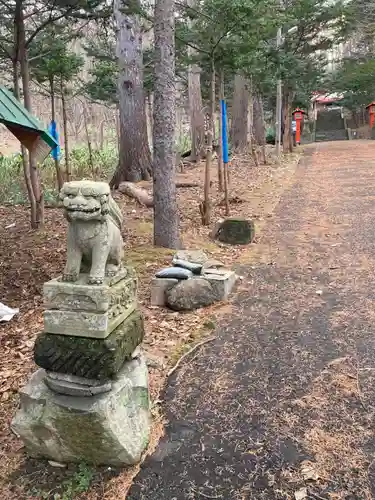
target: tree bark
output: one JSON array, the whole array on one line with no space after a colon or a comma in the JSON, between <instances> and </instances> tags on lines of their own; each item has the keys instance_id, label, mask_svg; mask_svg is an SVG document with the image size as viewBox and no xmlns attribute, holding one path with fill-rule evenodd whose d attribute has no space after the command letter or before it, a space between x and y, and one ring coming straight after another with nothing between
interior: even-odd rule
<instances>
[{"instance_id":1,"label":"tree bark","mask_svg":"<svg viewBox=\"0 0 375 500\"><path fill-rule=\"evenodd\" d=\"M293 94L290 89L287 88L287 86L284 86L283 99L283 116L284 120L283 143L283 152L288 153L293 151L291 118L291 114L292 108L291 110L293 99Z\"/></svg>"},{"instance_id":2,"label":"tree bark","mask_svg":"<svg viewBox=\"0 0 375 500\"><path fill-rule=\"evenodd\" d=\"M263 164L267 164L265 148L266 144L266 129L264 117L263 102L262 97L259 93L255 93L253 100L253 111L254 133L255 139L257 143L260 147L261 156L261 160Z\"/></svg>"},{"instance_id":3,"label":"tree bark","mask_svg":"<svg viewBox=\"0 0 375 500\"><path fill-rule=\"evenodd\" d=\"M118 31L117 38L117 55L119 62L119 78L118 82L120 119L120 142L119 165L110 183L112 187L118 187L119 183L123 181L136 182L142 180L149 180L152 172L151 157L147 133L147 123L143 83L142 37L139 17L135 14L129 15L126 11L127 7L124 0L115 0L114 11Z\"/></svg>"},{"instance_id":4,"label":"tree bark","mask_svg":"<svg viewBox=\"0 0 375 500\"><path fill-rule=\"evenodd\" d=\"M153 170L154 174L153 181L154 205L154 245L169 248L179 248L178 212L175 181L175 134L176 118L175 59L175 48L174 29L175 25L174 8L174 0L156 0L154 15L155 56L155 72L153 128Z\"/></svg>"},{"instance_id":5,"label":"tree bark","mask_svg":"<svg viewBox=\"0 0 375 500\"><path fill-rule=\"evenodd\" d=\"M19 52L20 65L25 108L30 112L32 112L29 79L29 71L25 35L25 31L23 11L22 0L18 0L19 15L18 30ZM44 199L37 165L35 157L32 151L29 151L29 172L31 185L35 201L35 219L32 217L31 224L32 228L36 229L44 224Z\"/></svg>"},{"instance_id":6,"label":"tree bark","mask_svg":"<svg viewBox=\"0 0 375 500\"><path fill-rule=\"evenodd\" d=\"M35 198L32 187L30 176L30 172L28 160L28 154L26 149L20 142L21 150L22 161L24 176L25 184L30 204L30 223L33 228L36 223L36 203ZM17 36L15 32L15 55L13 61L13 78L14 94L16 99L20 101L20 88L19 84L18 61L18 51L17 47L18 45Z\"/></svg>"},{"instance_id":7,"label":"tree bark","mask_svg":"<svg viewBox=\"0 0 375 500\"><path fill-rule=\"evenodd\" d=\"M71 176L70 167L69 156L70 152L69 149L68 126L68 122L66 105L65 92L65 88L63 82L61 82L61 99L62 107L63 123L64 141L65 163L65 176L67 181L70 181Z\"/></svg>"},{"instance_id":8,"label":"tree bark","mask_svg":"<svg viewBox=\"0 0 375 500\"><path fill-rule=\"evenodd\" d=\"M49 81L50 85L51 108L51 112L52 120L56 125L56 120L55 97L55 84L54 79L52 76ZM63 184L63 178L58 157L54 159L55 168L56 172L56 179L57 185L59 192L62 188Z\"/></svg>"},{"instance_id":9,"label":"tree bark","mask_svg":"<svg viewBox=\"0 0 375 500\"><path fill-rule=\"evenodd\" d=\"M245 78L240 74L236 74L234 82L233 104L232 111L232 122L231 133L233 149L237 152L243 152L247 149L248 117L248 91Z\"/></svg>"},{"instance_id":10,"label":"tree bark","mask_svg":"<svg viewBox=\"0 0 375 500\"><path fill-rule=\"evenodd\" d=\"M213 59L211 62L211 76L210 99L210 107L208 115L207 147L205 170L204 193L204 199L200 207L203 225L209 225L211 220L211 170L213 150L214 121L215 107L215 64Z\"/></svg>"},{"instance_id":11,"label":"tree bark","mask_svg":"<svg viewBox=\"0 0 375 500\"><path fill-rule=\"evenodd\" d=\"M190 64L188 71L188 87L189 107L190 119L191 141L191 161L196 162L200 160L204 155L205 141L205 119L201 89L201 68L196 64ZM192 47L188 47L188 56L191 57L196 53ZM195 6L197 0L187 0L187 5L193 7Z\"/></svg>"}]
</instances>

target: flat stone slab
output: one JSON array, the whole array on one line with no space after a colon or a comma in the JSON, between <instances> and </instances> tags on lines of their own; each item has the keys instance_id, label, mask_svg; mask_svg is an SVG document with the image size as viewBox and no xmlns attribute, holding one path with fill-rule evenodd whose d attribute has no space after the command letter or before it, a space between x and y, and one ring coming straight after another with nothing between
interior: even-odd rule
<instances>
[{"instance_id":1,"label":"flat stone slab","mask_svg":"<svg viewBox=\"0 0 375 500\"><path fill-rule=\"evenodd\" d=\"M188 262L202 265L208 260L208 257L206 253L202 250L178 250L174 256L173 260L177 260L188 261Z\"/></svg>"},{"instance_id":2,"label":"flat stone slab","mask_svg":"<svg viewBox=\"0 0 375 500\"><path fill-rule=\"evenodd\" d=\"M43 332L37 337L34 347L34 360L37 365L49 371L73 375L90 379L105 380L114 378L121 368L125 361L131 359L132 354L138 345L142 342L144 335L144 328L142 315L140 311L136 310L118 327L105 339L98 339L52 334Z\"/></svg>"},{"instance_id":3,"label":"flat stone slab","mask_svg":"<svg viewBox=\"0 0 375 500\"><path fill-rule=\"evenodd\" d=\"M121 313L111 318L110 313L93 313L81 311L70 311L48 310L44 312L44 331L47 333L70 336L104 339L124 321L136 308L135 302L126 308L120 308Z\"/></svg>"},{"instance_id":4,"label":"flat stone slab","mask_svg":"<svg viewBox=\"0 0 375 500\"><path fill-rule=\"evenodd\" d=\"M230 270L220 269L206 269L202 277L208 281L211 285L215 292L218 301L227 300L235 284L237 278L236 273Z\"/></svg>"},{"instance_id":5,"label":"flat stone slab","mask_svg":"<svg viewBox=\"0 0 375 500\"><path fill-rule=\"evenodd\" d=\"M78 397L55 394L45 383L46 373L42 368L33 374L28 384L20 390L20 407L11 424L12 429L24 442L27 453L32 457L49 459L60 463L83 462L93 465L107 465L116 466L133 465L140 461L142 453L146 447L149 439L150 419L147 367L144 358L138 358L125 364L113 383L110 392L89 397Z\"/></svg>"},{"instance_id":6,"label":"flat stone slab","mask_svg":"<svg viewBox=\"0 0 375 500\"><path fill-rule=\"evenodd\" d=\"M61 277L45 283L43 288L44 304L46 309L52 309L74 311L103 312L110 312L111 317L116 315L116 308L125 306L134 302L136 297L137 289L137 279L132 269L123 268L115 277L110 278L106 278L103 285L88 285L88 274L81 274L78 281L71 283L61 281Z\"/></svg>"},{"instance_id":7,"label":"flat stone slab","mask_svg":"<svg viewBox=\"0 0 375 500\"><path fill-rule=\"evenodd\" d=\"M193 275L192 271L181 267L169 267L161 270L157 272L155 276L158 278L172 278L181 280L185 280L191 278Z\"/></svg>"},{"instance_id":8,"label":"flat stone slab","mask_svg":"<svg viewBox=\"0 0 375 500\"><path fill-rule=\"evenodd\" d=\"M57 393L72 396L88 397L110 391L112 387L112 381L106 381L102 382L90 379L69 375L51 372L46 372L45 382L50 389Z\"/></svg>"},{"instance_id":9,"label":"flat stone slab","mask_svg":"<svg viewBox=\"0 0 375 500\"><path fill-rule=\"evenodd\" d=\"M179 280L175 278L153 278L151 285L151 305L153 306L162 307L166 305L166 292L171 288L177 284Z\"/></svg>"},{"instance_id":10,"label":"flat stone slab","mask_svg":"<svg viewBox=\"0 0 375 500\"><path fill-rule=\"evenodd\" d=\"M201 272L202 268L202 264L193 263L188 261L176 259L174 257L173 261L173 265L176 267L182 268L190 270L193 274L199 275Z\"/></svg>"}]
</instances>

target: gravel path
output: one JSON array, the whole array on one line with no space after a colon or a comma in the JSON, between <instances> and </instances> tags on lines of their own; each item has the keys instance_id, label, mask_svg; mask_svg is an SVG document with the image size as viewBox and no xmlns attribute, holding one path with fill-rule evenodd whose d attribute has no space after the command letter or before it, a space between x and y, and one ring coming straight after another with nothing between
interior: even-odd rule
<instances>
[{"instance_id":1,"label":"gravel path","mask_svg":"<svg viewBox=\"0 0 375 500\"><path fill-rule=\"evenodd\" d=\"M226 320L217 326L215 341L204 346L192 361L184 365L171 379L165 393L166 434L153 455L147 458L127 498L131 500L247 499L375 499L374 381L375 367L374 303L375 233L375 143L371 141L320 143L308 150L297 171L295 183L285 195L263 233L257 251L258 263L240 270L243 279Z\"/></svg>"}]
</instances>

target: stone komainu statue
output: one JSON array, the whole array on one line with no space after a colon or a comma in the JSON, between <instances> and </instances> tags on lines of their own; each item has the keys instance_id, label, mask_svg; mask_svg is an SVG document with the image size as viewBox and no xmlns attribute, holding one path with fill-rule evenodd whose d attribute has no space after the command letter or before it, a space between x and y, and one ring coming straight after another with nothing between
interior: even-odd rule
<instances>
[{"instance_id":1,"label":"stone komainu statue","mask_svg":"<svg viewBox=\"0 0 375 500\"><path fill-rule=\"evenodd\" d=\"M89 273L89 284L102 284L106 276L113 276L121 269L123 253L123 242L121 234L122 214L118 206L111 196L109 184L103 182L85 181L74 181L65 183L59 196L63 202L65 216L69 224L67 236L67 260L65 270L63 274L63 281L76 282L80 273Z\"/></svg>"}]
</instances>

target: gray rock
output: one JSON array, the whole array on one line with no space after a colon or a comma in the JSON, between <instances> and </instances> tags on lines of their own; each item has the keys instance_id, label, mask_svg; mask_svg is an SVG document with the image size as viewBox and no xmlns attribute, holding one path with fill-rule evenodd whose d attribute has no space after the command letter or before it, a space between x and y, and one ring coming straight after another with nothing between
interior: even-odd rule
<instances>
[{"instance_id":1,"label":"gray rock","mask_svg":"<svg viewBox=\"0 0 375 500\"><path fill-rule=\"evenodd\" d=\"M190 270L182 268L176 267L170 267L161 270L157 272L155 276L158 278L173 278L181 280L185 280L192 277L194 275L193 274Z\"/></svg>"},{"instance_id":2,"label":"gray rock","mask_svg":"<svg viewBox=\"0 0 375 500\"><path fill-rule=\"evenodd\" d=\"M227 300L231 292L236 281L236 275L233 271L229 270L221 269L207 269L202 276L204 279L208 280L216 294L217 300Z\"/></svg>"},{"instance_id":3,"label":"gray rock","mask_svg":"<svg viewBox=\"0 0 375 500\"><path fill-rule=\"evenodd\" d=\"M161 307L165 306L166 300L165 294L167 290L168 290L177 284L179 280L175 278L153 278L151 286L151 305Z\"/></svg>"},{"instance_id":4,"label":"gray rock","mask_svg":"<svg viewBox=\"0 0 375 500\"><path fill-rule=\"evenodd\" d=\"M203 265L208 259L207 255L204 251L200 250L180 250L176 252L176 253L173 260L180 260Z\"/></svg>"},{"instance_id":5,"label":"gray rock","mask_svg":"<svg viewBox=\"0 0 375 500\"><path fill-rule=\"evenodd\" d=\"M181 282L171 289L166 294L167 304L171 309L179 311L188 310L192 310L208 306L215 302L217 299L215 291L207 279L200 278L193 279Z\"/></svg>"},{"instance_id":6,"label":"gray rock","mask_svg":"<svg viewBox=\"0 0 375 500\"><path fill-rule=\"evenodd\" d=\"M228 218L223 221L217 231L215 238L224 243L235 245L242 245L250 243L254 240L255 234L255 227L253 221L239 218Z\"/></svg>"},{"instance_id":7,"label":"gray rock","mask_svg":"<svg viewBox=\"0 0 375 500\"><path fill-rule=\"evenodd\" d=\"M224 265L222 262L215 259L210 259L204 263L202 267L202 273L206 272L205 271L205 270L212 269L219 269L224 267Z\"/></svg>"},{"instance_id":8,"label":"gray rock","mask_svg":"<svg viewBox=\"0 0 375 500\"><path fill-rule=\"evenodd\" d=\"M174 267L178 267L190 270L194 274L199 275L201 272L202 268L202 264L193 263L188 261L176 259L174 257L173 262Z\"/></svg>"},{"instance_id":9,"label":"gray rock","mask_svg":"<svg viewBox=\"0 0 375 500\"><path fill-rule=\"evenodd\" d=\"M23 440L28 454L33 457L44 458L62 463L83 462L94 465L105 465L118 466L131 465L140 461L142 453L148 444L150 420L147 368L143 357L126 363L114 382L110 392L90 397L79 397L60 395L50 390L44 382L46 376L45 371L41 369L34 373L29 382L20 392L20 407L11 424L13 431Z\"/></svg>"}]
</instances>

